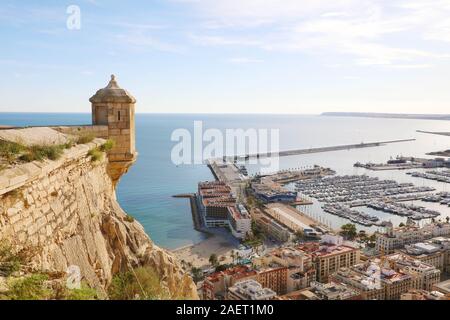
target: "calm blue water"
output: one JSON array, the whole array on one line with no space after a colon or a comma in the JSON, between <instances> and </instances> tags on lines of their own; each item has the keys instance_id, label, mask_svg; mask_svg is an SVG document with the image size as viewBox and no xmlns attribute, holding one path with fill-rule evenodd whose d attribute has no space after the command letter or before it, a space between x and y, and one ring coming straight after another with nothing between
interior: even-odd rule
<instances>
[{"instance_id":1,"label":"calm blue water","mask_svg":"<svg viewBox=\"0 0 450 320\"><path fill-rule=\"evenodd\" d=\"M287 157L281 159L280 168L290 168L316 164L330 167L337 170L339 174L369 174L400 181L411 181L418 185L432 185L439 190L450 191L450 185L409 177L403 172L390 171L386 172L373 172L353 168L354 162L383 162L398 155L424 157L425 152L450 149L450 137L421 134L415 130L450 131L450 123L445 121L356 118L291 115L180 115L137 114L136 119L138 161L122 179L117 190L118 199L123 208L141 222L155 243L167 248L174 248L198 242L203 239L203 235L193 230L192 221L188 200L171 198L178 193L195 192L198 180L212 180L212 175L204 165L176 166L172 163L170 157L172 147L176 144L169 139L174 129L183 128L193 131L193 121L202 120L205 128L216 128L221 130L237 128L247 129L251 128L280 129L280 150L398 139L416 138L417 141L374 148ZM22 125L90 124L90 114L38 114L0 113L0 125ZM333 227L341 225L346 220L325 214L322 219L332 222ZM304 209L312 215L318 216L324 214L315 206ZM400 222L402 218L391 215L387 216L395 223ZM444 215L450 215L447 208L439 206ZM258 167L251 167L250 171L259 171Z\"/></svg>"}]
</instances>

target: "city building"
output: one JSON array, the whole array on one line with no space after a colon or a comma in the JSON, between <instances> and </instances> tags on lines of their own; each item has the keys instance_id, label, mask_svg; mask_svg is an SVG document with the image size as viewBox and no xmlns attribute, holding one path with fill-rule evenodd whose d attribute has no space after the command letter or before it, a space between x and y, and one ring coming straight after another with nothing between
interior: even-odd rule
<instances>
[{"instance_id":1,"label":"city building","mask_svg":"<svg viewBox=\"0 0 450 320\"><path fill-rule=\"evenodd\" d=\"M228 289L227 300L269 300L274 298L278 295L274 291L268 288L264 288L261 284L254 280L244 280L246 281L239 282L234 285Z\"/></svg>"},{"instance_id":2,"label":"city building","mask_svg":"<svg viewBox=\"0 0 450 320\"><path fill-rule=\"evenodd\" d=\"M444 158L434 158L436 159L431 159L424 162L423 165L424 168L439 168L446 167L447 165L447 160Z\"/></svg>"},{"instance_id":3,"label":"city building","mask_svg":"<svg viewBox=\"0 0 450 320\"><path fill-rule=\"evenodd\" d=\"M226 183L218 181L213 182L200 182L198 186L197 201L198 206L204 225L209 228L220 227L229 227L233 236L239 239L244 239L251 231L251 216L243 204L237 204L232 192L232 190Z\"/></svg>"},{"instance_id":4,"label":"city building","mask_svg":"<svg viewBox=\"0 0 450 320\"><path fill-rule=\"evenodd\" d=\"M348 244L344 244L342 237L329 235L331 236L322 237L321 243L314 242L306 243L298 246L298 249L311 255L313 263L316 269L317 281L324 283L328 282L329 275L344 267L350 267L360 262L360 250Z\"/></svg>"},{"instance_id":5,"label":"city building","mask_svg":"<svg viewBox=\"0 0 450 320\"><path fill-rule=\"evenodd\" d=\"M422 290L431 291L434 285L440 282L441 271L434 266L420 261L413 258L407 255L400 253L396 253L385 257L390 263L390 266L394 269L410 275L412 278L412 288L415 289Z\"/></svg>"},{"instance_id":6,"label":"city building","mask_svg":"<svg viewBox=\"0 0 450 320\"><path fill-rule=\"evenodd\" d=\"M280 297L280 300L361 300L361 295L359 291L345 284L330 282L325 284L317 282L312 282L310 288L300 290L289 293Z\"/></svg>"},{"instance_id":7,"label":"city building","mask_svg":"<svg viewBox=\"0 0 450 320\"><path fill-rule=\"evenodd\" d=\"M265 268L258 270L256 281L260 283L264 287L269 288L274 291L278 294L283 294L287 293L288 283L287 278L288 280L288 267L280 266L275 266L271 267Z\"/></svg>"},{"instance_id":8,"label":"city building","mask_svg":"<svg viewBox=\"0 0 450 320\"><path fill-rule=\"evenodd\" d=\"M447 281L440 282L436 284L433 286L433 290L436 291L440 292L446 295L450 295L450 280L445 280Z\"/></svg>"},{"instance_id":9,"label":"city building","mask_svg":"<svg viewBox=\"0 0 450 320\"><path fill-rule=\"evenodd\" d=\"M251 231L251 219L250 215L247 210L241 203L236 206L228 207L228 218L229 226L234 237L240 239L244 239Z\"/></svg>"},{"instance_id":10,"label":"city building","mask_svg":"<svg viewBox=\"0 0 450 320\"><path fill-rule=\"evenodd\" d=\"M264 234L271 238L281 242L286 242L290 240L292 233L285 227L273 219L269 217L257 210L257 211L253 216L254 220L256 224Z\"/></svg>"},{"instance_id":11,"label":"city building","mask_svg":"<svg viewBox=\"0 0 450 320\"><path fill-rule=\"evenodd\" d=\"M306 224L296 209L289 206L281 206L275 205L277 206L270 206L264 211L272 218L270 219L275 220L279 223L283 225L293 232L299 231L303 232L306 229L312 228L307 224Z\"/></svg>"},{"instance_id":12,"label":"city building","mask_svg":"<svg viewBox=\"0 0 450 320\"><path fill-rule=\"evenodd\" d=\"M362 300L384 300L385 296L384 288L382 286L380 277L373 275L369 272L361 272L357 269L346 267L344 268L340 268L337 272L330 276L331 281L347 284L349 286L359 291Z\"/></svg>"},{"instance_id":13,"label":"city building","mask_svg":"<svg viewBox=\"0 0 450 320\"><path fill-rule=\"evenodd\" d=\"M399 251L412 257L417 260L434 266L443 272L450 272L450 238L437 237L426 241L407 245L402 249L399 250Z\"/></svg>"},{"instance_id":14,"label":"city building","mask_svg":"<svg viewBox=\"0 0 450 320\"><path fill-rule=\"evenodd\" d=\"M205 226L208 227L224 227L229 225L228 219L229 215L229 207L233 207L236 205L236 201L231 192L231 188L222 182L216 181L212 182L203 182L199 183L197 197L198 207Z\"/></svg>"},{"instance_id":15,"label":"city building","mask_svg":"<svg viewBox=\"0 0 450 320\"><path fill-rule=\"evenodd\" d=\"M203 300L222 300L226 298L228 288L233 286L238 282L247 280L252 279L256 279L257 272L251 268L247 266L236 266L238 267L231 268L221 272L217 272L205 278L202 285L202 296Z\"/></svg>"},{"instance_id":16,"label":"city building","mask_svg":"<svg viewBox=\"0 0 450 320\"><path fill-rule=\"evenodd\" d=\"M401 300L448 300L448 298L446 298L444 294L436 291L428 292L430 291L413 289L401 295L400 301Z\"/></svg>"},{"instance_id":17,"label":"city building","mask_svg":"<svg viewBox=\"0 0 450 320\"><path fill-rule=\"evenodd\" d=\"M265 183L252 183L252 189L254 194L256 198L264 202L264 203L283 202L287 203L296 201L297 197L297 193L285 189L279 185L274 183L267 184Z\"/></svg>"},{"instance_id":18,"label":"city building","mask_svg":"<svg viewBox=\"0 0 450 320\"><path fill-rule=\"evenodd\" d=\"M383 258L364 262L349 268L342 268L332 275L331 279L338 282L345 283L360 291L363 299L368 300L399 300L403 294L414 288L415 283L413 277L402 269L395 270L395 263L387 259Z\"/></svg>"},{"instance_id":19,"label":"city building","mask_svg":"<svg viewBox=\"0 0 450 320\"><path fill-rule=\"evenodd\" d=\"M284 247L282 248L277 248L263 256L254 258L252 262L256 269L261 271L258 273L265 274L269 270L280 268L286 269L286 273L279 273L286 278L277 280L279 280L280 285L272 287L268 285L269 288L273 288L278 294L282 294L309 287L310 283L316 279L316 272L310 255L291 247ZM260 283L271 283L261 279L263 275L258 275L258 280L264 281Z\"/></svg>"},{"instance_id":20,"label":"city building","mask_svg":"<svg viewBox=\"0 0 450 320\"><path fill-rule=\"evenodd\" d=\"M388 254L392 253L397 249L403 248L406 245L417 243L434 237L449 236L450 234L450 223L432 223L423 227L419 227L415 225L409 225L397 228L393 228L392 223L389 223L386 227L386 231L383 233L378 233L376 237L376 250L382 254Z\"/></svg>"}]
</instances>

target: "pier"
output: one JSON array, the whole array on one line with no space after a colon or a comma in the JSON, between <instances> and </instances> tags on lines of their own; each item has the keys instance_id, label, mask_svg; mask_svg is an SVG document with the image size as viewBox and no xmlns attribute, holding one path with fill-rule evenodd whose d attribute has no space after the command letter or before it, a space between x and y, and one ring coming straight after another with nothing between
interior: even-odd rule
<instances>
[{"instance_id":1,"label":"pier","mask_svg":"<svg viewBox=\"0 0 450 320\"><path fill-rule=\"evenodd\" d=\"M396 159L392 159L384 163L377 164L375 163L369 163L363 164L359 162L355 163L354 167L364 168L370 170L376 171L391 170L407 170L419 168L437 168L449 166L450 164L443 159L430 159L411 157L397 157Z\"/></svg>"},{"instance_id":2,"label":"pier","mask_svg":"<svg viewBox=\"0 0 450 320\"><path fill-rule=\"evenodd\" d=\"M401 140L394 140L377 142L354 144L342 145L326 147L311 148L305 149L299 149L268 153L260 153L249 155L234 156L228 157L224 157L224 160L233 161L255 159L261 158L274 157L278 156L280 157L300 155L307 154L327 152L355 149L364 148L377 147L395 143L411 142L417 139L403 139Z\"/></svg>"},{"instance_id":3,"label":"pier","mask_svg":"<svg viewBox=\"0 0 450 320\"><path fill-rule=\"evenodd\" d=\"M171 197L176 198L188 198L190 202L192 217L194 228L197 231L208 234L209 236L210 232L207 229L203 227L202 219L200 215L199 209L197 203L197 195L194 193L187 193L185 194L180 194L174 195Z\"/></svg>"},{"instance_id":4,"label":"pier","mask_svg":"<svg viewBox=\"0 0 450 320\"><path fill-rule=\"evenodd\" d=\"M415 132L427 134L439 135L446 136L450 136L450 132L436 132L428 131L418 130Z\"/></svg>"}]
</instances>

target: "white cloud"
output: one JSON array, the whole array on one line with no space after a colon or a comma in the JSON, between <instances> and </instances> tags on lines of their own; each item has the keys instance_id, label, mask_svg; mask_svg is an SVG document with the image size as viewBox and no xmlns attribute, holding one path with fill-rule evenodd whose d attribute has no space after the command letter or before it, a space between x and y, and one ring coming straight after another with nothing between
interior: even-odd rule
<instances>
[{"instance_id":1,"label":"white cloud","mask_svg":"<svg viewBox=\"0 0 450 320\"><path fill-rule=\"evenodd\" d=\"M327 12L345 8L351 9L356 3L367 4L366 0L304 0L301 1L297 0L171 0L177 2L191 4L204 15L214 20L225 22L229 25L233 24L236 25L248 25L251 21L276 21L280 19L298 18L299 16L303 16L323 11Z\"/></svg>"},{"instance_id":2,"label":"white cloud","mask_svg":"<svg viewBox=\"0 0 450 320\"><path fill-rule=\"evenodd\" d=\"M236 45L241 46L262 46L263 42L256 40L248 39L240 37L218 36L200 35L194 34L190 34L189 37L193 42L200 45L209 46L232 46Z\"/></svg>"},{"instance_id":3,"label":"white cloud","mask_svg":"<svg viewBox=\"0 0 450 320\"><path fill-rule=\"evenodd\" d=\"M420 66L429 65L435 60L450 58L444 48L435 46L429 41L450 42L450 0L403 1L337 0L220 0L172 0L195 6L206 22L203 30L189 37L197 44L207 46L250 46L269 51L278 51L301 52L316 55L342 55L351 57L355 65L379 65Z\"/></svg>"},{"instance_id":4,"label":"white cloud","mask_svg":"<svg viewBox=\"0 0 450 320\"><path fill-rule=\"evenodd\" d=\"M185 51L183 47L178 45L162 41L155 36L147 33L143 30L136 30L131 32L123 34L118 34L115 38L122 43L133 48L145 50L154 50L175 53L181 53Z\"/></svg>"}]
</instances>

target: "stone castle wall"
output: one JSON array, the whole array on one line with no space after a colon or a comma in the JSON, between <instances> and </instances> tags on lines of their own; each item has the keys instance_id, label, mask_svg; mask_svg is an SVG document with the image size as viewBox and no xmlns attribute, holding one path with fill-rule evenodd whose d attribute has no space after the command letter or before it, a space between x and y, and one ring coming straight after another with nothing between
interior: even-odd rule
<instances>
[{"instance_id":1,"label":"stone castle wall","mask_svg":"<svg viewBox=\"0 0 450 320\"><path fill-rule=\"evenodd\" d=\"M75 135L91 134L97 138L110 139L114 141L115 145L108 156L109 162L107 169L109 175L113 180L113 185L116 186L120 178L126 173L136 160L137 153L135 150L134 114L134 107L131 113L130 109L124 106L123 108L111 108L108 115L109 125L90 125L68 126L52 126L51 128L61 133ZM114 122L116 114L113 113L113 112L121 111L122 122ZM132 122L133 126L130 125Z\"/></svg>"},{"instance_id":2,"label":"stone castle wall","mask_svg":"<svg viewBox=\"0 0 450 320\"><path fill-rule=\"evenodd\" d=\"M108 130L108 126L104 125L76 125L74 126L56 126L50 127L53 129L59 132L66 134L76 135L85 134L91 134L99 138L108 139L109 135Z\"/></svg>"},{"instance_id":3,"label":"stone castle wall","mask_svg":"<svg viewBox=\"0 0 450 320\"><path fill-rule=\"evenodd\" d=\"M0 240L9 241L16 250L26 250L30 255L30 265L35 270L65 272L70 265L79 266L84 281L104 294L114 274L125 270L129 267L148 265L154 267L169 290L174 296L191 298L197 298L196 288L190 277L184 274L173 256L153 244L139 223L129 219L116 200L113 182L107 173L108 158L94 162L87 155L89 150L104 143L104 139L96 139L89 144L76 146L66 151L60 160L26 163L4 171L0 174Z\"/></svg>"}]
</instances>

